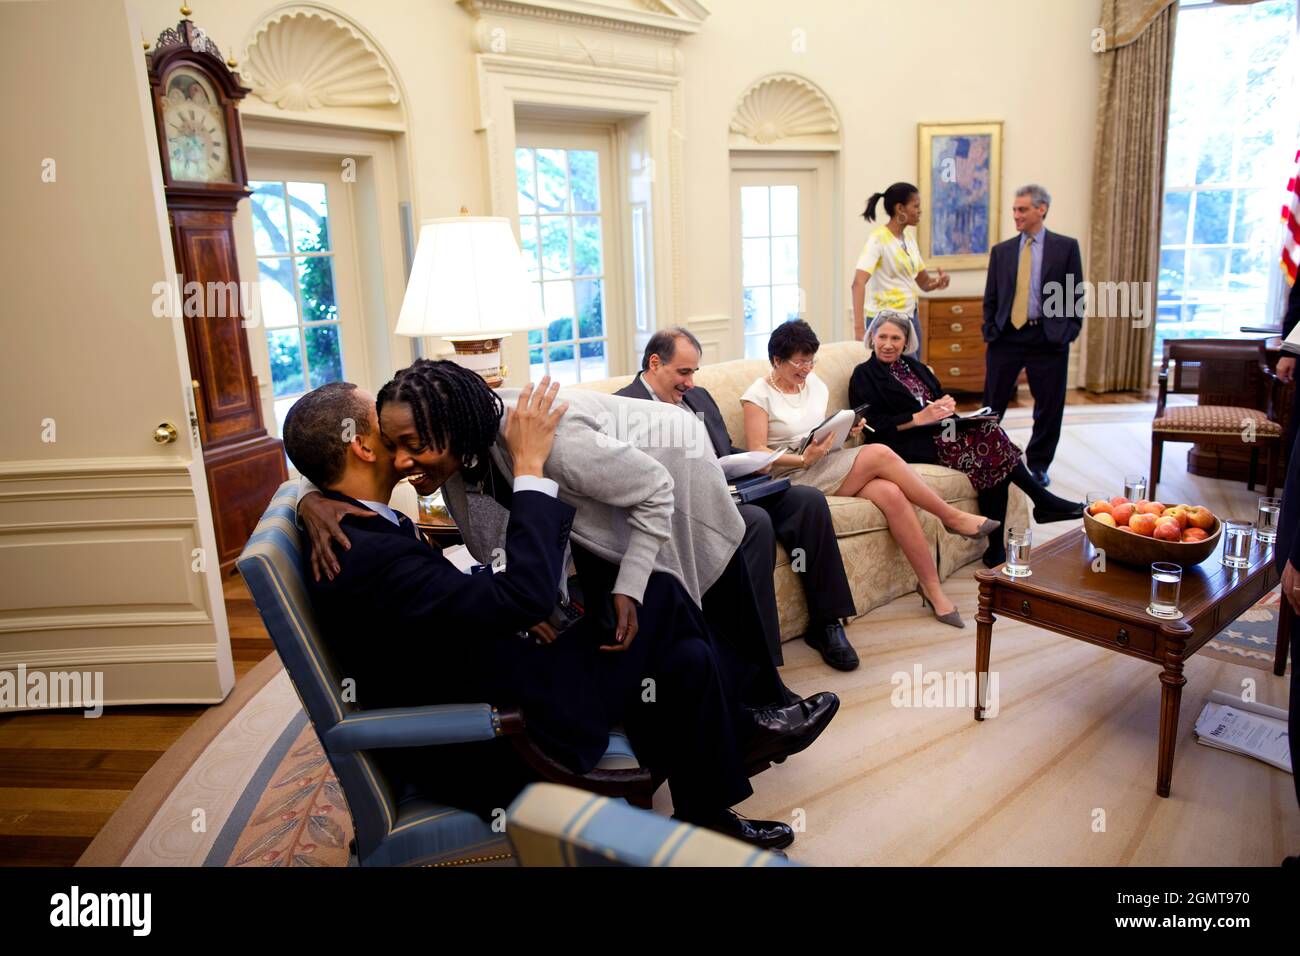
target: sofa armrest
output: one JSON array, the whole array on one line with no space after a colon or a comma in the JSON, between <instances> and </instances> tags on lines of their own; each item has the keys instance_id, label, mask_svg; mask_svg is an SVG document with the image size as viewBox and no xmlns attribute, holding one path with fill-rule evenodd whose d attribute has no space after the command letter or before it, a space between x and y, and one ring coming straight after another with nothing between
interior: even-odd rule
<instances>
[{"instance_id":1,"label":"sofa armrest","mask_svg":"<svg viewBox=\"0 0 1300 956\"><path fill-rule=\"evenodd\" d=\"M485 702L357 711L345 717L324 734L322 741L327 751L342 752L383 748L399 748L472 742L489 740L513 730L513 713L502 714Z\"/></svg>"}]
</instances>

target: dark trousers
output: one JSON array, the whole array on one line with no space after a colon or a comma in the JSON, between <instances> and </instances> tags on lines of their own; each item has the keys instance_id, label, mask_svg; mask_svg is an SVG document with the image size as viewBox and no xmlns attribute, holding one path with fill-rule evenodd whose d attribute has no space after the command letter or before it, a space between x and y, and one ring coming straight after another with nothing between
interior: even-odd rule
<instances>
[{"instance_id":1,"label":"dark trousers","mask_svg":"<svg viewBox=\"0 0 1300 956\"><path fill-rule=\"evenodd\" d=\"M761 627L773 661L778 666L783 663L779 622L774 583L775 543L779 541L791 556L805 592L811 628L856 615L856 609L838 545L825 495L809 486L793 486L786 491L738 507L747 528L740 548L757 601Z\"/></svg>"},{"instance_id":2,"label":"dark trousers","mask_svg":"<svg viewBox=\"0 0 1300 956\"><path fill-rule=\"evenodd\" d=\"M1026 371L1034 403L1032 437L1024 453L1030 471L1046 471L1051 465L1060 436L1066 397L1069 345L1048 342L1041 324L1030 325L1016 331L1008 322L997 339L987 345L984 403L1001 417L1015 392L1016 380L1022 370Z\"/></svg>"},{"instance_id":3,"label":"dark trousers","mask_svg":"<svg viewBox=\"0 0 1300 956\"><path fill-rule=\"evenodd\" d=\"M741 550L737 549L722 575L702 596L702 613L707 630L712 634L727 679L742 703L755 708L785 702L785 689L770 655L764 634L763 617ZM615 616L612 595L618 572L618 567L571 541L570 546L587 614L603 621L612 632ZM669 575L656 573L673 581L688 603L694 604L679 583ZM644 602L637 612L640 619L652 597L648 590Z\"/></svg>"}]
</instances>

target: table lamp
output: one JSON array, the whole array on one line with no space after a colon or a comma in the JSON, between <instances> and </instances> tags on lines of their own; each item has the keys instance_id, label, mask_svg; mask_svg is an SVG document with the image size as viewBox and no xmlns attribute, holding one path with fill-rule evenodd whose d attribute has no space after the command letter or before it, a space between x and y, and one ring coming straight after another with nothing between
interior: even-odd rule
<instances>
[{"instance_id":1,"label":"table lamp","mask_svg":"<svg viewBox=\"0 0 1300 956\"><path fill-rule=\"evenodd\" d=\"M501 361L501 341L513 332L541 328L545 324L535 286L530 282L509 219L502 217L470 217L463 212L459 217L428 220L421 224L414 259L395 333L412 337L439 336L453 343L456 362L480 374L491 388L500 387L506 374Z\"/></svg>"}]
</instances>

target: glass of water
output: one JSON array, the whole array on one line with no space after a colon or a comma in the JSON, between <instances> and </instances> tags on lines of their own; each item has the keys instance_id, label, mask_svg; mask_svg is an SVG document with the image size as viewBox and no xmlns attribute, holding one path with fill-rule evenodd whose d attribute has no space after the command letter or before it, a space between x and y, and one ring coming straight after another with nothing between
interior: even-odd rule
<instances>
[{"instance_id":1,"label":"glass of water","mask_svg":"<svg viewBox=\"0 0 1300 956\"><path fill-rule=\"evenodd\" d=\"M1271 544L1276 541L1278 521L1280 513L1281 501L1280 497L1261 497L1258 501L1258 511L1255 530L1255 535L1257 539L1266 544Z\"/></svg>"},{"instance_id":2,"label":"glass of water","mask_svg":"<svg viewBox=\"0 0 1300 956\"><path fill-rule=\"evenodd\" d=\"M1181 582L1182 568L1176 564L1161 562L1156 562L1151 565L1151 584L1150 601L1147 611L1153 616L1165 618L1177 618L1182 616L1178 606Z\"/></svg>"},{"instance_id":3,"label":"glass of water","mask_svg":"<svg viewBox=\"0 0 1300 956\"><path fill-rule=\"evenodd\" d=\"M1124 497L1134 503L1147 498L1147 477L1142 475L1127 475L1124 479Z\"/></svg>"},{"instance_id":4,"label":"glass of water","mask_svg":"<svg viewBox=\"0 0 1300 956\"><path fill-rule=\"evenodd\" d=\"M1006 560L1003 570L1005 574L1015 577L1021 577L1030 576L1031 572L1029 566L1031 546L1031 527L1008 527L1005 546L1006 554Z\"/></svg>"},{"instance_id":5,"label":"glass of water","mask_svg":"<svg viewBox=\"0 0 1300 956\"><path fill-rule=\"evenodd\" d=\"M1223 566L1234 569L1249 568L1249 554L1254 526L1252 522L1236 520L1224 520L1223 525L1223 552L1221 562Z\"/></svg>"}]
</instances>

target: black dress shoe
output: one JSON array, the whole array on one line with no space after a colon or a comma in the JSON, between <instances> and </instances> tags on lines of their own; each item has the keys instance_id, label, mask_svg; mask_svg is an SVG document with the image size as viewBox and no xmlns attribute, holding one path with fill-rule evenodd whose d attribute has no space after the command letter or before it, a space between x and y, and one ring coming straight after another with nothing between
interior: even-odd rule
<instances>
[{"instance_id":1,"label":"black dress shoe","mask_svg":"<svg viewBox=\"0 0 1300 956\"><path fill-rule=\"evenodd\" d=\"M811 628L803 637L805 643L818 650L828 665L842 671L849 671L859 667L859 658L846 636L842 624L835 622Z\"/></svg>"},{"instance_id":2,"label":"black dress shoe","mask_svg":"<svg viewBox=\"0 0 1300 956\"><path fill-rule=\"evenodd\" d=\"M1068 509L1053 509L1034 507L1033 512L1033 520L1038 523L1048 523L1071 520L1076 520L1082 517L1086 507L1085 503L1071 503Z\"/></svg>"},{"instance_id":3,"label":"black dress shoe","mask_svg":"<svg viewBox=\"0 0 1300 956\"><path fill-rule=\"evenodd\" d=\"M1050 480L1048 477L1046 470L1031 470L1031 477L1044 488L1050 486Z\"/></svg>"},{"instance_id":4,"label":"black dress shoe","mask_svg":"<svg viewBox=\"0 0 1300 956\"><path fill-rule=\"evenodd\" d=\"M702 818L690 818L685 821L697 826L711 830L766 850L779 850L790 846L794 841L794 830L788 825L777 821L755 820L746 819L729 810L724 810L717 814Z\"/></svg>"},{"instance_id":5,"label":"black dress shoe","mask_svg":"<svg viewBox=\"0 0 1300 956\"><path fill-rule=\"evenodd\" d=\"M747 745L744 761L747 766L782 760L805 749L812 744L828 725L838 710L841 701L835 693L821 692L792 705L763 708L751 711L754 729Z\"/></svg>"}]
</instances>

